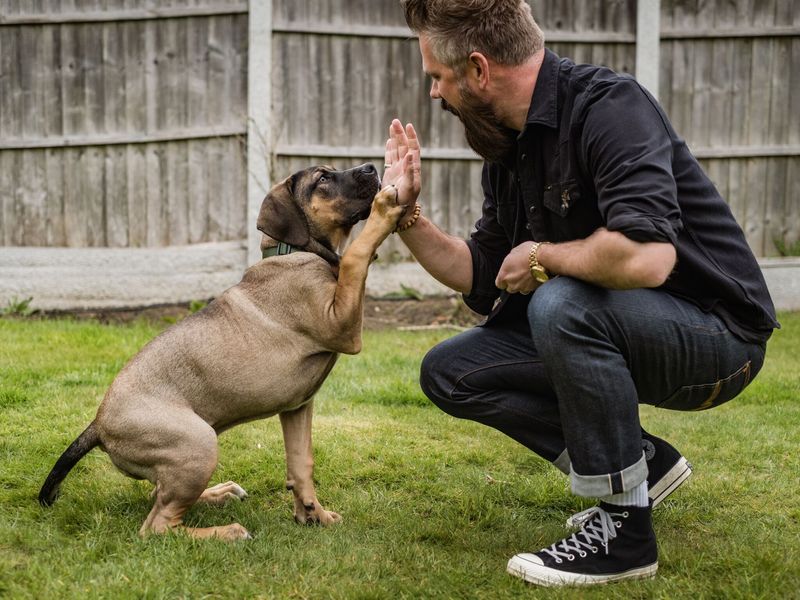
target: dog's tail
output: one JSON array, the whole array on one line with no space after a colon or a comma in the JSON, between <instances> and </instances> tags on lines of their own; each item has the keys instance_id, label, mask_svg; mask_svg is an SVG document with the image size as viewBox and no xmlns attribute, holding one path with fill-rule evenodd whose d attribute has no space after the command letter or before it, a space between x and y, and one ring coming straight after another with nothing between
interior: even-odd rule
<instances>
[{"instance_id":1,"label":"dog's tail","mask_svg":"<svg viewBox=\"0 0 800 600\"><path fill-rule=\"evenodd\" d=\"M44 506L51 506L58 496L60 484L80 459L92 449L100 444L100 438L93 421L64 452L59 458L44 482L38 497L40 504Z\"/></svg>"}]
</instances>

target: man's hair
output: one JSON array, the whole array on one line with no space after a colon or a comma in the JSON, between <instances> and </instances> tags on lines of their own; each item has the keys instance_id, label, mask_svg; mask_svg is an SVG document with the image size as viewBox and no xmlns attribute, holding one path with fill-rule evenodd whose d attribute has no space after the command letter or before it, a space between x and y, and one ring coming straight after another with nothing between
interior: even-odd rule
<instances>
[{"instance_id":1,"label":"man's hair","mask_svg":"<svg viewBox=\"0 0 800 600\"><path fill-rule=\"evenodd\" d=\"M424 34L429 38L432 51L437 60L459 73L463 71L467 57L474 51L480 52L501 64L512 66L521 64L544 47L544 35L531 14L530 6L523 0L401 0L408 26L415 33Z\"/></svg>"}]
</instances>

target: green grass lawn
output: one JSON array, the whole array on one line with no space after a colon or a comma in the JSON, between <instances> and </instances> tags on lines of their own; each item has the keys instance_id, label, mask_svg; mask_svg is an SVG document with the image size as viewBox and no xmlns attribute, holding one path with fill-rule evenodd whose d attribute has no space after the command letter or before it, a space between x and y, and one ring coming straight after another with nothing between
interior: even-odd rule
<instances>
[{"instance_id":1,"label":"green grass lawn","mask_svg":"<svg viewBox=\"0 0 800 600\"><path fill-rule=\"evenodd\" d=\"M427 403L416 382L419 362L426 349L452 332L366 332L362 355L342 358L317 396L315 426L316 475L321 503L343 515L344 523L328 529L295 525L291 517L291 495L284 488L284 455L277 418L238 427L220 437L220 464L212 483L234 479L251 494L248 500L223 507L193 507L187 524L204 527L239 521L255 535L253 540L234 544L193 540L178 534L140 540L136 534L150 507L150 485L123 477L100 450L93 450L70 474L54 507L45 510L36 503L37 490L57 457L92 418L106 387L128 358L159 331L148 324L112 326L66 320L0 320L0 598L174 598L178 597L271 598L800 598L800 314L782 315L783 328L772 337L763 372L741 397L713 411L683 414L643 407L642 420L647 429L674 442L696 467L693 479L654 512L661 564L656 579L585 590L549 590L532 587L505 574L506 560L517 551L535 551L563 536L565 517L591 504L569 494L567 480L547 463L492 429L449 417Z\"/></svg>"}]
</instances>

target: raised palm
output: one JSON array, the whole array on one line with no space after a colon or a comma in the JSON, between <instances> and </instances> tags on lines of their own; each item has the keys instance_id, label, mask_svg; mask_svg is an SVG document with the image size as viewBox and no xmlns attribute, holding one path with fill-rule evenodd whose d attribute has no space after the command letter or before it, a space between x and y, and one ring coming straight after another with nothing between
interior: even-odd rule
<instances>
[{"instance_id":1,"label":"raised palm","mask_svg":"<svg viewBox=\"0 0 800 600\"><path fill-rule=\"evenodd\" d=\"M404 129L399 120L395 119L390 126L385 151L385 168L382 182L382 186L391 185L396 186L398 193L398 203L406 206L413 205L416 201L419 195L421 187L421 168L419 140L413 127L410 123Z\"/></svg>"}]
</instances>

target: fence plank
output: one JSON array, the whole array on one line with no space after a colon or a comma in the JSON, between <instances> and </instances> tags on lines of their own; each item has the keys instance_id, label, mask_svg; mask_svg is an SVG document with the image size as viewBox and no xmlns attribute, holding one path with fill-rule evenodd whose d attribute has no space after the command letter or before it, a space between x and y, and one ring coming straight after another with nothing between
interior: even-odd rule
<instances>
[{"instance_id":1,"label":"fence plank","mask_svg":"<svg viewBox=\"0 0 800 600\"><path fill-rule=\"evenodd\" d=\"M209 240L214 241L225 239L227 220L227 209L225 203L224 169L226 152L221 140L216 140L208 146L208 158L211 169L210 173L208 194L209 198L208 217L208 224Z\"/></svg>"},{"instance_id":2,"label":"fence plank","mask_svg":"<svg viewBox=\"0 0 800 600\"><path fill-rule=\"evenodd\" d=\"M208 96L211 89L208 78L209 68L209 53L208 49L209 21L205 19L193 19L186 33L187 78L186 101L186 124L208 123L212 120L208 111Z\"/></svg>"},{"instance_id":3,"label":"fence plank","mask_svg":"<svg viewBox=\"0 0 800 600\"><path fill-rule=\"evenodd\" d=\"M106 245L110 247L127 247L129 243L129 220L127 196L128 188L128 178L126 152L125 146L106 147L104 161L104 187L103 191L105 204L105 235Z\"/></svg>"},{"instance_id":4,"label":"fence plank","mask_svg":"<svg viewBox=\"0 0 800 600\"><path fill-rule=\"evenodd\" d=\"M752 67L748 101L749 117L748 121L747 142L753 144L761 144L766 142L769 131L769 111L771 90L770 85L772 78L774 40L754 40L752 50Z\"/></svg>"},{"instance_id":5,"label":"fence plank","mask_svg":"<svg viewBox=\"0 0 800 600\"><path fill-rule=\"evenodd\" d=\"M61 57L62 71L62 106L64 106L62 132L66 135L85 132L85 100L84 71L78 62L82 47L80 36L80 29L76 27L65 27L60 30L61 36L60 45L62 53Z\"/></svg>"},{"instance_id":6,"label":"fence plank","mask_svg":"<svg viewBox=\"0 0 800 600\"><path fill-rule=\"evenodd\" d=\"M166 187L162 184L166 178L166 165L161 144L148 146L146 154L146 193L147 208L146 213L147 223L146 232L147 246L166 246L168 241L168 233L165 226L166 221L165 216L167 201L162 195L162 190Z\"/></svg>"},{"instance_id":7,"label":"fence plank","mask_svg":"<svg viewBox=\"0 0 800 600\"><path fill-rule=\"evenodd\" d=\"M189 199L187 194L188 180L188 149L187 145L173 142L165 144L164 151L166 156L167 170L166 187L164 191L167 201L167 212L168 216L167 223L168 245L186 245L189 240Z\"/></svg>"},{"instance_id":8,"label":"fence plank","mask_svg":"<svg viewBox=\"0 0 800 600\"><path fill-rule=\"evenodd\" d=\"M207 144L194 141L189 141L188 146L188 202L189 206L188 223L188 243L195 243L203 242L208 239L208 213L209 201L208 190L209 176L206 149Z\"/></svg>"},{"instance_id":9,"label":"fence plank","mask_svg":"<svg viewBox=\"0 0 800 600\"><path fill-rule=\"evenodd\" d=\"M767 136L770 142L784 145L788 143L791 126L791 114L786 109L790 104L791 78L792 66L790 61L791 57L791 40L775 40L772 49L772 68L768 85L770 96L769 113L769 125L767 131Z\"/></svg>"},{"instance_id":10,"label":"fence plank","mask_svg":"<svg viewBox=\"0 0 800 600\"><path fill-rule=\"evenodd\" d=\"M749 141L748 137L750 110L747 93L751 79L752 49L754 44L753 40L739 40L736 45L736 51L734 56L732 82L734 92L731 99L730 144L747 145Z\"/></svg>"},{"instance_id":11,"label":"fence plank","mask_svg":"<svg viewBox=\"0 0 800 600\"><path fill-rule=\"evenodd\" d=\"M791 40L791 68L789 69L790 85L789 95L790 99L786 106L783 108L788 116L789 125L786 129L787 135L787 143L794 144L800 143L800 124L797 123L800 118L800 67L800 37ZM800 10L796 18L800 21ZM800 198L800 196L796 196L793 198Z\"/></svg>"},{"instance_id":12,"label":"fence plank","mask_svg":"<svg viewBox=\"0 0 800 600\"><path fill-rule=\"evenodd\" d=\"M710 116L709 112L711 95L713 44L708 42L694 42L693 49L694 60L691 89L691 101L690 128L686 131L691 132L692 146L709 146L711 137L710 128Z\"/></svg>"},{"instance_id":13,"label":"fence plank","mask_svg":"<svg viewBox=\"0 0 800 600\"><path fill-rule=\"evenodd\" d=\"M117 130L128 133L148 131L148 101L153 99L152 95L148 97L148 72L152 72L152 55L148 53L147 28L141 25L124 24L120 31L120 39L124 53L123 63L124 73L124 126Z\"/></svg>"},{"instance_id":14,"label":"fence plank","mask_svg":"<svg viewBox=\"0 0 800 600\"><path fill-rule=\"evenodd\" d=\"M127 187L127 198L129 221L129 243L131 247L142 247L148 245L148 220L147 213L149 208L148 197L148 183L149 179L147 159L147 147L138 145L125 146L127 177L126 181Z\"/></svg>"},{"instance_id":15,"label":"fence plank","mask_svg":"<svg viewBox=\"0 0 800 600\"><path fill-rule=\"evenodd\" d=\"M784 194L786 190L788 159L769 160L767 167L765 183L764 202L765 207L764 218L764 228L765 232L764 247L762 251L762 256L778 256L776 245L787 238L788 228L783 218L785 206Z\"/></svg>"},{"instance_id":16,"label":"fence plank","mask_svg":"<svg viewBox=\"0 0 800 600\"><path fill-rule=\"evenodd\" d=\"M729 160L729 170L728 191L727 201L738 223L746 233L747 224L747 197L745 189L747 181L746 177L745 160Z\"/></svg>"},{"instance_id":17,"label":"fence plank","mask_svg":"<svg viewBox=\"0 0 800 600\"><path fill-rule=\"evenodd\" d=\"M21 160L22 166L19 178L18 192L22 211L22 220L19 224L22 228L22 239L24 245L30 245L37 240L46 239L46 164L44 151L29 151L22 154Z\"/></svg>"},{"instance_id":18,"label":"fence plank","mask_svg":"<svg viewBox=\"0 0 800 600\"><path fill-rule=\"evenodd\" d=\"M800 157L792 157L787 160L787 176L786 191L784 195L785 203L783 214L783 220L786 225L784 242L788 244L796 244L800 243L800 200L800 161Z\"/></svg>"},{"instance_id":19,"label":"fence plank","mask_svg":"<svg viewBox=\"0 0 800 600\"><path fill-rule=\"evenodd\" d=\"M735 92L733 88L733 72L732 68L736 44L730 40L717 40L712 43L712 56L709 80L710 88L707 98L708 106L702 106L697 109L705 114L708 124L707 144L713 148L723 148L731 144L731 137L730 124L732 117L732 103ZM708 109L713 106L713 110Z\"/></svg>"},{"instance_id":20,"label":"fence plank","mask_svg":"<svg viewBox=\"0 0 800 600\"><path fill-rule=\"evenodd\" d=\"M66 246L66 236L64 216L64 173L67 166L60 151L48 149L40 151L45 155L46 167L45 181L46 185L46 237L42 240L35 240L34 245L57 246Z\"/></svg>"},{"instance_id":21,"label":"fence plank","mask_svg":"<svg viewBox=\"0 0 800 600\"><path fill-rule=\"evenodd\" d=\"M766 203L762 200L766 197L765 188L767 173L767 159L747 159L745 168L746 180L744 188L747 199L744 231L748 242L755 253L760 256L764 253L768 236L765 223Z\"/></svg>"}]
</instances>

